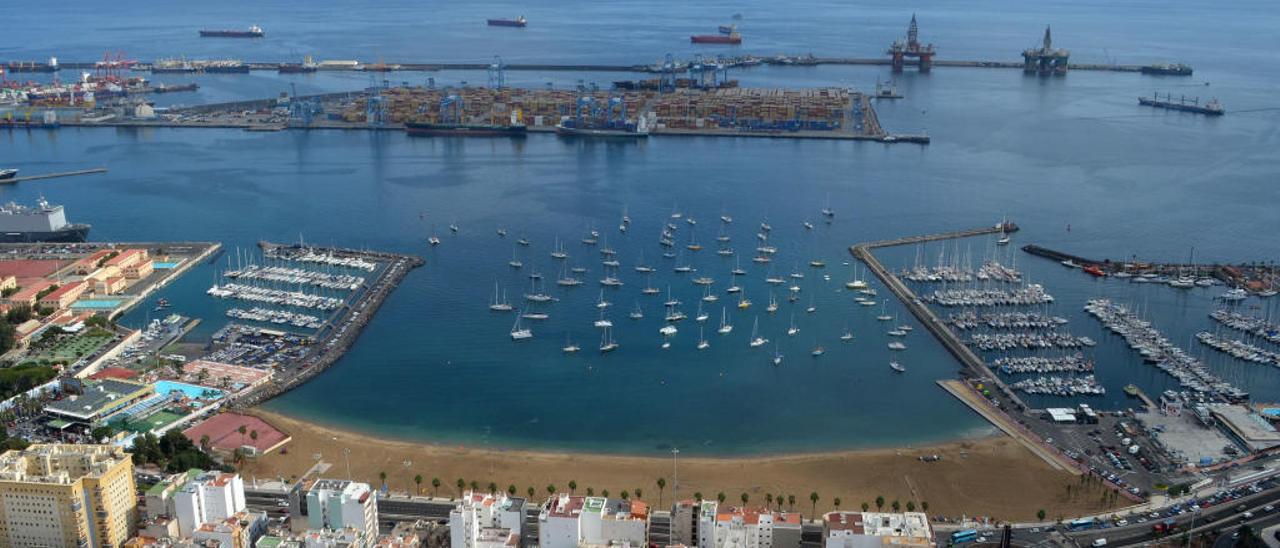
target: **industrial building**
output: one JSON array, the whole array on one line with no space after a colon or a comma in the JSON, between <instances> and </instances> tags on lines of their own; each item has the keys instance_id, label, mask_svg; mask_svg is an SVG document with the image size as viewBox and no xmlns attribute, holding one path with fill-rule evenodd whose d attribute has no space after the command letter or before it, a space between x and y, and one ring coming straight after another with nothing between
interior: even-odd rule
<instances>
[{"instance_id":1,"label":"industrial building","mask_svg":"<svg viewBox=\"0 0 1280 548\"><path fill-rule=\"evenodd\" d=\"M35 444L22 451L9 451L0 456L0 545L16 547L45 547L120 546L133 535L137 520L137 502L131 455L112 445L94 445Z\"/></svg>"}]
</instances>

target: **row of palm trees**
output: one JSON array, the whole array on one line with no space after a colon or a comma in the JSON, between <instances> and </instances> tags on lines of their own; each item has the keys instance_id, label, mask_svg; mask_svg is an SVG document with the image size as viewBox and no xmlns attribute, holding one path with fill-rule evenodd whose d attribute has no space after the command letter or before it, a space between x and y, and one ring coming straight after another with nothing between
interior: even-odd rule
<instances>
[{"instance_id":1,"label":"row of palm trees","mask_svg":"<svg viewBox=\"0 0 1280 548\"><path fill-rule=\"evenodd\" d=\"M480 491L484 486L489 494L497 494L500 486L491 481L483 486L477 480L467 481L460 477L454 483L459 497L468 487L472 491ZM784 501L792 511L796 502L795 494L765 493L766 508L771 508L776 503L777 510L781 511ZM909 500L904 504L896 499L888 503L894 512L900 512L904 507L909 512L917 511L917 502ZM643 498L643 489L638 487L631 491L623 490L617 495L626 501L633 496L637 499ZM658 507L662 507L664 490L667 484L665 478L659 477L655 482L659 492ZM418 473L413 479L415 486L415 494L421 495L425 477ZM821 499L819 493L815 491L809 494L812 514L816 516L816 505ZM440 478L434 477L429 481L434 496L438 496L438 492L443 483ZM882 511L887 502L884 496L880 495L873 502L878 511ZM554 483L544 487L549 499L560 491ZM534 486L528 486L524 492L531 500L540 492ZM516 496L520 489L514 484L509 484L505 490L507 495ZM567 484L570 494L575 496L578 486L577 480L570 480ZM843 501L839 496L831 499L835 510L839 511ZM744 506L750 502L750 495L744 492L738 497ZM727 495L722 491L716 494L716 500L722 504L727 500ZM922 512L928 512L929 505L927 501L921 501L918 506ZM586 496L596 496L596 490L590 486L586 486L585 490ZM386 485L387 473L383 471L378 474L382 485ZM705 500L702 492L695 492L693 498L699 502ZM864 502L860 505L863 512L868 511L873 503ZM611 493L607 488L600 491L600 496L609 497Z\"/></svg>"}]
</instances>

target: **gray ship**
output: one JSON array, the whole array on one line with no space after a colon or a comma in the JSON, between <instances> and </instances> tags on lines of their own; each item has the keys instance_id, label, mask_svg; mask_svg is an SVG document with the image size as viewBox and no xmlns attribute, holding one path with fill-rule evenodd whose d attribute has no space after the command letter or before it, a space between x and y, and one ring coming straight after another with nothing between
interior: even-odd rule
<instances>
[{"instance_id":1,"label":"gray ship","mask_svg":"<svg viewBox=\"0 0 1280 548\"><path fill-rule=\"evenodd\" d=\"M20 205L12 202L0 206L0 243L57 242L84 242L87 238L90 226L86 224L70 224L66 221L63 206L50 204L41 197L36 208Z\"/></svg>"}]
</instances>

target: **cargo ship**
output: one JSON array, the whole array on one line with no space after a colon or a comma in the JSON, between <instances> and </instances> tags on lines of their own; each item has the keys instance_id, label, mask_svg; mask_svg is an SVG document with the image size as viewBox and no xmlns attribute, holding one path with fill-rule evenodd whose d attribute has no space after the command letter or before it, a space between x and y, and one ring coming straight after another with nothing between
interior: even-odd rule
<instances>
[{"instance_id":1,"label":"cargo ship","mask_svg":"<svg viewBox=\"0 0 1280 548\"><path fill-rule=\"evenodd\" d=\"M488 26L512 27L523 28L527 26L527 20L524 16L520 16L514 19L488 19L487 22Z\"/></svg>"},{"instance_id":2,"label":"cargo ship","mask_svg":"<svg viewBox=\"0 0 1280 548\"><path fill-rule=\"evenodd\" d=\"M56 58L51 58L48 63L36 62L10 61L3 66L7 73L19 73L23 72L32 73L48 73L57 72L59 68Z\"/></svg>"},{"instance_id":3,"label":"cargo ship","mask_svg":"<svg viewBox=\"0 0 1280 548\"><path fill-rule=\"evenodd\" d=\"M1199 97L1188 99L1184 96L1175 101L1169 93L1162 99L1157 92L1153 97L1139 97L1139 104L1159 108L1203 114L1211 116L1222 116L1226 111L1216 99L1211 99L1203 104L1199 104Z\"/></svg>"},{"instance_id":4,"label":"cargo ship","mask_svg":"<svg viewBox=\"0 0 1280 548\"><path fill-rule=\"evenodd\" d=\"M265 36L264 32L258 25L252 25L246 30L200 30L198 34L202 37L242 38L260 38Z\"/></svg>"},{"instance_id":5,"label":"cargo ship","mask_svg":"<svg viewBox=\"0 0 1280 548\"><path fill-rule=\"evenodd\" d=\"M0 206L0 243L55 242L84 242L87 238L90 226L86 224L71 224L66 222L63 206L50 204L41 197L36 208L28 207L11 202Z\"/></svg>"},{"instance_id":6,"label":"cargo ship","mask_svg":"<svg viewBox=\"0 0 1280 548\"><path fill-rule=\"evenodd\" d=\"M405 122L407 136L450 136L473 137L523 137L527 135L527 126L520 124L502 125L494 124L430 123L426 122Z\"/></svg>"},{"instance_id":7,"label":"cargo ship","mask_svg":"<svg viewBox=\"0 0 1280 548\"><path fill-rule=\"evenodd\" d=\"M736 45L742 42L740 34L735 31L728 34L702 35L694 35L690 37L691 43L712 44L729 44Z\"/></svg>"},{"instance_id":8,"label":"cargo ship","mask_svg":"<svg viewBox=\"0 0 1280 548\"><path fill-rule=\"evenodd\" d=\"M304 59L302 63L283 63L277 66L278 73L311 73L317 71L319 65L313 61L311 57L307 55Z\"/></svg>"},{"instance_id":9,"label":"cargo ship","mask_svg":"<svg viewBox=\"0 0 1280 548\"><path fill-rule=\"evenodd\" d=\"M1168 63L1144 66L1140 69L1142 74L1160 75L1191 76L1193 73L1193 68L1189 65L1178 63L1172 64Z\"/></svg>"},{"instance_id":10,"label":"cargo ship","mask_svg":"<svg viewBox=\"0 0 1280 548\"><path fill-rule=\"evenodd\" d=\"M151 88L151 92L159 94L165 93L197 91L199 86L195 83L173 85L169 85L162 83Z\"/></svg>"},{"instance_id":11,"label":"cargo ship","mask_svg":"<svg viewBox=\"0 0 1280 548\"><path fill-rule=\"evenodd\" d=\"M595 125L583 124L574 119L568 119L555 126L557 135L569 137L618 138L626 138L631 139L648 137L649 131L645 120L642 116L637 123Z\"/></svg>"},{"instance_id":12,"label":"cargo ship","mask_svg":"<svg viewBox=\"0 0 1280 548\"><path fill-rule=\"evenodd\" d=\"M17 169L10 168L6 169L0 170L0 180L10 180L15 178L20 171Z\"/></svg>"}]
</instances>

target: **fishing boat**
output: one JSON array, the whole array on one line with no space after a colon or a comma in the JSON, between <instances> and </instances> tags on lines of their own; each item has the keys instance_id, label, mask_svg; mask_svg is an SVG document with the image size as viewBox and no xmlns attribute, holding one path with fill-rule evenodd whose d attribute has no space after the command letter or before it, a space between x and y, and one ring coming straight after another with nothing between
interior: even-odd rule
<instances>
[{"instance_id":1,"label":"fishing boat","mask_svg":"<svg viewBox=\"0 0 1280 548\"><path fill-rule=\"evenodd\" d=\"M890 361L889 364L890 368L896 372L901 373L905 373L905 368L896 361Z\"/></svg>"},{"instance_id":2,"label":"fishing boat","mask_svg":"<svg viewBox=\"0 0 1280 548\"><path fill-rule=\"evenodd\" d=\"M620 345L612 339L611 328L605 328L602 337L602 341L599 350L602 354L616 350Z\"/></svg>"},{"instance_id":3,"label":"fishing boat","mask_svg":"<svg viewBox=\"0 0 1280 548\"><path fill-rule=\"evenodd\" d=\"M489 307L490 311L501 312L508 312L513 310L513 307L507 301L505 290L503 291L501 300L499 300L498 291L498 285L495 281L495 290L494 297Z\"/></svg>"},{"instance_id":4,"label":"fishing boat","mask_svg":"<svg viewBox=\"0 0 1280 548\"><path fill-rule=\"evenodd\" d=\"M699 340L696 346L697 350L703 350L708 349L710 345L704 336L702 327L700 327L699 332Z\"/></svg>"},{"instance_id":5,"label":"fishing boat","mask_svg":"<svg viewBox=\"0 0 1280 548\"><path fill-rule=\"evenodd\" d=\"M800 330L795 324L794 319L794 314L792 314L789 328L786 332L788 336L794 336L798 334Z\"/></svg>"},{"instance_id":6,"label":"fishing boat","mask_svg":"<svg viewBox=\"0 0 1280 548\"><path fill-rule=\"evenodd\" d=\"M722 317L718 331L719 334L724 335L729 334L733 328L732 324L728 322L727 317L727 309L722 306Z\"/></svg>"},{"instance_id":7,"label":"fishing boat","mask_svg":"<svg viewBox=\"0 0 1280 548\"><path fill-rule=\"evenodd\" d=\"M758 317L754 320L752 336L749 343L750 347L757 347L762 346L768 342L768 340L760 336L758 332Z\"/></svg>"},{"instance_id":8,"label":"fishing boat","mask_svg":"<svg viewBox=\"0 0 1280 548\"><path fill-rule=\"evenodd\" d=\"M511 338L516 341L528 339L533 337L533 333L531 329L521 327L521 318L518 314L510 333Z\"/></svg>"}]
</instances>

